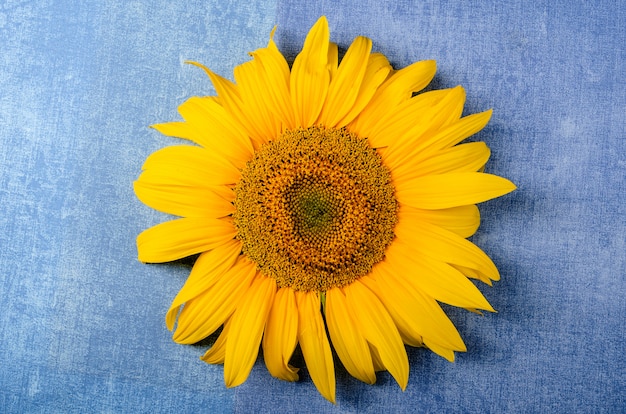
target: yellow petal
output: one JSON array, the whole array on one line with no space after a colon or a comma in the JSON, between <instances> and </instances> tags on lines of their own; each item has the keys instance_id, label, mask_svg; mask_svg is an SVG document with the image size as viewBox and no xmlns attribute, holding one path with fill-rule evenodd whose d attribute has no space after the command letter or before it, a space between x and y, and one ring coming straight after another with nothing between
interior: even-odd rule
<instances>
[{"instance_id":1,"label":"yellow petal","mask_svg":"<svg viewBox=\"0 0 626 414\"><path fill-rule=\"evenodd\" d=\"M492 280L499 280L499 274L496 278L492 279L488 276L478 270L459 265L452 263L451 265L458 270L467 277L479 280L487 285L492 286Z\"/></svg>"},{"instance_id":2,"label":"yellow petal","mask_svg":"<svg viewBox=\"0 0 626 414\"><path fill-rule=\"evenodd\" d=\"M370 351L372 356L373 362L374 367L376 372L384 371L386 370L385 366L384 366L380 355L378 351L373 345L369 344Z\"/></svg>"},{"instance_id":3,"label":"yellow petal","mask_svg":"<svg viewBox=\"0 0 626 414\"><path fill-rule=\"evenodd\" d=\"M174 342L185 344L193 344L209 336L223 324L232 315L251 283L256 273L255 265L245 259L239 259L234 266L230 269L203 293L186 302L179 315L176 329L173 336Z\"/></svg>"},{"instance_id":4,"label":"yellow petal","mask_svg":"<svg viewBox=\"0 0 626 414\"><path fill-rule=\"evenodd\" d=\"M272 102L270 108L281 121L285 129L295 129L295 124L294 111L289 90L290 69L286 60L280 52L271 37L269 44L266 48L259 49L252 53L253 58L259 62L263 68L266 79L266 83L271 86L266 92L270 95Z\"/></svg>"},{"instance_id":5,"label":"yellow petal","mask_svg":"<svg viewBox=\"0 0 626 414\"><path fill-rule=\"evenodd\" d=\"M396 196L399 203L422 209L439 209L479 203L501 196L515 190L516 186L507 179L490 174L475 172L467 172L463 173L452 173L426 176L402 181L396 183Z\"/></svg>"},{"instance_id":6,"label":"yellow petal","mask_svg":"<svg viewBox=\"0 0 626 414\"><path fill-rule=\"evenodd\" d=\"M302 50L293 63L290 81L290 88L296 123L296 127L307 127L312 126L319 115L326 97L330 80L330 76L328 64L329 32L327 20L323 15L310 30L305 40Z\"/></svg>"},{"instance_id":7,"label":"yellow petal","mask_svg":"<svg viewBox=\"0 0 626 414\"><path fill-rule=\"evenodd\" d=\"M425 343L431 343L438 344L450 350L465 351L466 347L455 327L436 301L415 288L412 284L403 283L402 279L396 276L393 268L388 263L382 262L376 269L377 294L392 316L396 315L397 321L393 318L398 327L403 329L412 338L420 339Z\"/></svg>"},{"instance_id":8,"label":"yellow petal","mask_svg":"<svg viewBox=\"0 0 626 414\"><path fill-rule=\"evenodd\" d=\"M241 168L252 156L254 150L246 132L239 121L212 97L191 97L178 108L180 113L194 133L193 141L210 151L220 154L233 163L236 167ZM158 125L154 127L162 131L162 126Z\"/></svg>"},{"instance_id":9,"label":"yellow petal","mask_svg":"<svg viewBox=\"0 0 626 414\"><path fill-rule=\"evenodd\" d=\"M213 249L229 241L236 235L236 231L231 221L223 219L216 219L200 217L190 217L165 222L152 227L139 234L137 238L138 258L141 262L152 263L161 263L175 260Z\"/></svg>"},{"instance_id":10,"label":"yellow petal","mask_svg":"<svg viewBox=\"0 0 626 414\"><path fill-rule=\"evenodd\" d=\"M211 186L228 185L238 183L242 172L225 158L216 153L200 147L188 145L178 145L163 148L151 154L146 160L142 167L143 170L150 171L155 170L160 176L172 176L172 181L188 180L199 185L204 184Z\"/></svg>"},{"instance_id":11,"label":"yellow petal","mask_svg":"<svg viewBox=\"0 0 626 414\"><path fill-rule=\"evenodd\" d=\"M221 106L225 109L227 114L233 119L238 121L246 116L242 108L243 106L239 90L237 85L225 78L213 72L205 66L197 62L189 61L184 62L188 63L203 69L210 79L218 95L218 99L211 97L215 102L219 102ZM246 124L237 123L237 132L241 132L241 128L246 129ZM246 130L249 135L251 130ZM230 119L226 121L230 122Z\"/></svg>"},{"instance_id":12,"label":"yellow petal","mask_svg":"<svg viewBox=\"0 0 626 414\"><path fill-rule=\"evenodd\" d=\"M450 89L450 93L445 96L437 105L438 109L432 117L425 132L427 133L432 133L447 126L456 121L461 117L466 98L466 93L463 87L460 85Z\"/></svg>"},{"instance_id":13,"label":"yellow petal","mask_svg":"<svg viewBox=\"0 0 626 414\"><path fill-rule=\"evenodd\" d=\"M466 116L431 135L404 138L404 145L399 143L395 151L387 151L384 155L385 164L392 170L400 167L403 163L407 162L411 165L415 165L428 158L436 151L455 145L465 139L481 130L487 124L493 111L489 110L481 113Z\"/></svg>"},{"instance_id":14,"label":"yellow petal","mask_svg":"<svg viewBox=\"0 0 626 414\"><path fill-rule=\"evenodd\" d=\"M493 309L475 285L456 269L446 263L432 259L423 252L418 250L399 241L394 241L388 248L386 252L386 259L394 270L394 274L408 284L412 284L414 288L441 302L457 307L481 309L492 311Z\"/></svg>"},{"instance_id":15,"label":"yellow petal","mask_svg":"<svg viewBox=\"0 0 626 414\"><path fill-rule=\"evenodd\" d=\"M412 162L408 159L392 171L394 180L397 182L404 180L427 175L432 175L459 172L476 172L480 170L488 160L490 155L490 150L484 142L473 142L455 146L441 150L433 154L433 156L418 162Z\"/></svg>"},{"instance_id":16,"label":"yellow petal","mask_svg":"<svg viewBox=\"0 0 626 414\"><path fill-rule=\"evenodd\" d=\"M221 332L217 339L211 347L206 352L200 359L207 363L212 364L223 364L225 359L225 355L226 343L227 342L231 318L226 321Z\"/></svg>"},{"instance_id":17,"label":"yellow petal","mask_svg":"<svg viewBox=\"0 0 626 414\"><path fill-rule=\"evenodd\" d=\"M280 135L282 127L280 120L271 109L274 103L274 98L272 92L275 86L266 79L262 64L258 60L254 60L235 67L234 76L240 91L242 110L242 115L245 114L239 121L247 125L245 130L249 131L250 137L259 145L264 144Z\"/></svg>"},{"instance_id":18,"label":"yellow petal","mask_svg":"<svg viewBox=\"0 0 626 414\"><path fill-rule=\"evenodd\" d=\"M464 238L469 237L475 233L479 226L480 222L480 213L478 207L474 204L437 210L427 210L410 207L405 205L401 206L398 212L399 221L408 220L418 226L417 221L423 221L441 227L454 233Z\"/></svg>"},{"instance_id":19,"label":"yellow petal","mask_svg":"<svg viewBox=\"0 0 626 414\"><path fill-rule=\"evenodd\" d=\"M228 216L234 212L234 205L220 196L208 186L204 185L200 187L186 185L186 183L174 184L164 184L151 182L147 177L150 174L143 173L134 184L134 190L137 197L145 204L159 211L169 214L186 217L195 217L218 218Z\"/></svg>"},{"instance_id":20,"label":"yellow petal","mask_svg":"<svg viewBox=\"0 0 626 414\"><path fill-rule=\"evenodd\" d=\"M338 67L338 45L333 42L329 42L328 53L328 65L330 76L331 81L336 75Z\"/></svg>"},{"instance_id":21,"label":"yellow petal","mask_svg":"<svg viewBox=\"0 0 626 414\"><path fill-rule=\"evenodd\" d=\"M225 385L230 388L242 384L247 378L258 355L259 348L265 325L276 291L276 280L258 273L255 279L245 293L237 309L233 315L226 345L224 367Z\"/></svg>"},{"instance_id":22,"label":"yellow petal","mask_svg":"<svg viewBox=\"0 0 626 414\"><path fill-rule=\"evenodd\" d=\"M433 342L427 341L425 339L425 345L435 353L441 356L451 362L453 362L455 358L453 350L445 347Z\"/></svg>"},{"instance_id":23,"label":"yellow petal","mask_svg":"<svg viewBox=\"0 0 626 414\"><path fill-rule=\"evenodd\" d=\"M347 304L344 293L338 288L334 288L326 292L326 319L329 332L334 348L347 371L356 378L366 383L371 384L375 383L376 379L373 363L368 344L362 333L357 328L356 324L351 315L352 313L350 308Z\"/></svg>"},{"instance_id":24,"label":"yellow petal","mask_svg":"<svg viewBox=\"0 0 626 414\"><path fill-rule=\"evenodd\" d=\"M397 328L403 343L410 346L417 347L423 346L423 340L421 335L411 327L409 323L405 321L402 314L397 311L397 305L388 303L388 301L392 300L395 296L388 293L381 289L378 281L381 272L377 270L380 264L373 268L371 272L367 275L362 277L360 280L369 289L379 298L389 313Z\"/></svg>"},{"instance_id":25,"label":"yellow petal","mask_svg":"<svg viewBox=\"0 0 626 414\"><path fill-rule=\"evenodd\" d=\"M439 104L444 98L452 93L453 89L444 89L425 92L400 103L396 107L387 109L378 115L376 122L371 122L368 130L354 131L363 136L367 136L372 146L376 148L389 146L393 144L397 145L397 141L414 128L427 128L430 121L439 108Z\"/></svg>"},{"instance_id":26,"label":"yellow petal","mask_svg":"<svg viewBox=\"0 0 626 414\"><path fill-rule=\"evenodd\" d=\"M393 99L397 103L410 98L416 92L420 91L430 83L436 71L436 62L433 60L426 60L416 62L395 72L380 88L380 96L376 99ZM380 104L380 102L375 103Z\"/></svg>"},{"instance_id":27,"label":"yellow petal","mask_svg":"<svg viewBox=\"0 0 626 414\"><path fill-rule=\"evenodd\" d=\"M208 169L206 165L199 164L191 165L181 165L177 166L172 164L163 165L158 168L145 169L138 179L142 183L148 185L177 186L181 186L194 188L204 188L209 189L230 201L234 200L234 193L229 187L222 185L210 184L210 174L206 172Z\"/></svg>"},{"instance_id":28,"label":"yellow petal","mask_svg":"<svg viewBox=\"0 0 626 414\"><path fill-rule=\"evenodd\" d=\"M468 240L438 226L423 222L413 221L405 216L400 219L394 231L398 240L412 247L417 251L438 260L476 270L493 280L499 280L499 273L493 261L478 247Z\"/></svg>"},{"instance_id":29,"label":"yellow petal","mask_svg":"<svg viewBox=\"0 0 626 414\"><path fill-rule=\"evenodd\" d=\"M288 381L298 381L298 369L289 365L289 361L297 344L298 320L298 312L294 292L289 286L278 290L268 317L267 324L262 342L263 348L263 354L266 366L272 376Z\"/></svg>"},{"instance_id":30,"label":"yellow petal","mask_svg":"<svg viewBox=\"0 0 626 414\"><path fill-rule=\"evenodd\" d=\"M372 129L376 124L381 114L394 110L402 102L411 98L412 94L424 88L433 79L436 69L436 64L434 60L416 62L396 72L385 81L379 88L369 103L355 120L350 130L356 131L361 136L368 137Z\"/></svg>"},{"instance_id":31,"label":"yellow petal","mask_svg":"<svg viewBox=\"0 0 626 414\"><path fill-rule=\"evenodd\" d=\"M302 292L295 292L299 318L298 325L298 340L310 375L318 391L330 402L335 403L335 376L333 359L330 347L320 309L320 299L317 292Z\"/></svg>"},{"instance_id":32,"label":"yellow petal","mask_svg":"<svg viewBox=\"0 0 626 414\"><path fill-rule=\"evenodd\" d=\"M351 110L353 105L357 98L365 73L372 45L371 40L365 37L357 37L348 49L330 83L326 100L318 121L320 124L330 128L336 128L340 120Z\"/></svg>"},{"instance_id":33,"label":"yellow petal","mask_svg":"<svg viewBox=\"0 0 626 414\"><path fill-rule=\"evenodd\" d=\"M461 86L457 86L447 90L440 100L434 106L432 111L428 111L427 119L429 120L422 125L416 125L406 134L409 136L419 137L426 134L432 134L458 120L461 116L466 97L465 89Z\"/></svg>"},{"instance_id":34,"label":"yellow petal","mask_svg":"<svg viewBox=\"0 0 626 414\"><path fill-rule=\"evenodd\" d=\"M203 253L198 257L186 282L174 299L166 315L166 325L170 331L173 329L174 323L181 306L186 302L202 294L212 286L233 266L241 251L241 242L237 240L233 239L212 250Z\"/></svg>"},{"instance_id":35,"label":"yellow petal","mask_svg":"<svg viewBox=\"0 0 626 414\"><path fill-rule=\"evenodd\" d=\"M358 330L362 333L370 344L377 349L383 364L404 391L408 382L409 369L408 360L404 346L396 326L381 302L361 281L357 280L344 288L347 305L351 310Z\"/></svg>"},{"instance_id":36,"label":"yellow petal","mask_svg":"<svg viewBox=\"0 0 626 414\"><path fill-rule=\"evenodd\" d=\"M407 119L396 122L400 125L405 125L401 131L393 124L387 129L395 135L395 139L385 138L389 143L389 147L385 153L384 159L389 166L394 168L400 163L396 160L403 161L407 159L406 153L412 151L415 147L420 146L422 141L427 141L432 135L436 135L440 129L444 129L460 117L465 100L465 92L462 87L458 86L447 90L435 91L423 95L434 95L430 99L424 98L422 100L432 100L441 97L436 103L419 111L419 115L406 115ZM415 120L407 129L407 120ZM371 136L375 136L380 132L374 131ZM417 100L422 96L418 96L410 100Z\"/></svg>"},{"instance_id":37,"label":"yellow petal","mask_svg":"<svg viewBox=\"0 0 626 414\"><path fill-rule=\"evenodd\" d=\"M213 185L202 178L208 174L203 174L196 168L182 168L158 169L151 169L143 172L134 184L137 197L143 202L152 207L170 214L181 216L210 217L222 217L231 213L221 214L226 210L232 212L231 208L224 203L231 204L235 199L235 194L231 185ZM163 197L168 198L180 197L182 200L163 200Z\"/></svg>"},{"instance_id":38,"label":"yellow petal","mask_svg":"<svg viewBox=\"0 0 626 414\"><path fill-rule=\"evenodd\" d=\"M352 122L369 103L380 85L382 84L392 70L391 66L385 56L379 53L373 53L369 55L366 67L365 72L357 98L349 111L336 125L337 129L346 126ZM358 131L351 131L352 132L358 135ZM350 126L347 128L350 130Z\"/></svg>"},{"instance_id":39,"label":"yellow petal","mask_svg":"<svg viewBox=\"0 0 626 414\"><path fill-rule=\"evenodd\" d=\"M490 119L493 112L491 109L483 112L464 117L446 127L423 143L420 148L436 150L452 146L483 129Z\"/></svg>"}]
</instances>

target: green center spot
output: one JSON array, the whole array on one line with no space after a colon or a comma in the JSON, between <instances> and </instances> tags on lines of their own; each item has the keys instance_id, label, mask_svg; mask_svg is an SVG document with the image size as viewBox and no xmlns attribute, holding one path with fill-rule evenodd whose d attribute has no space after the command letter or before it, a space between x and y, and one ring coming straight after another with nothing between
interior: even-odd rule
<instances>
[{"instance_id":1,"label":"green center spot","mask_svg":"<svg viewBox=\"0 0 626 414\"><path fill-rule=\"evenodd\" d=\"M331 195L325 193L320 191L314 191L296 196L297 200L296 205L292 207L294 224L301 236L320 236L330 230L337 215L336 207L334 205L336 202Z\"/></svg>"}]
</instances>

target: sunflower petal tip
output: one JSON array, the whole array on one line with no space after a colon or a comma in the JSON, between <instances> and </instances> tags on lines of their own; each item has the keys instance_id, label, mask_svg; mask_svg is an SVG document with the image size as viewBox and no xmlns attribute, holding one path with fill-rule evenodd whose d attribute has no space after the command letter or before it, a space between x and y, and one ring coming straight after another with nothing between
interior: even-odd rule
<instances>
[{"instance_id":1,"label":"sunflower petal tip","mask_svg":"<svg viewBox=\"0 0 626 414\"><path fill-rule=\"evenodd\" d=\"M333 404L336 404L336 393L335 388L334 386L323 389L317 386L317 384L316 383L316 387L319 393L327 400Z\"/></svg>"},{"instance_id":2,"label":"sunflower petal tip","mask_svg":"<svg viewBox=\"0 0 626 414\"><path fill-rule=\"evenodd\" d=\"M310 30L309 32L309 36L310 34L320 30L324 32L329 33L329 27L327 18L324 14L318 18L318 19L313 25Z\"/></svg>"},{"instance_id":3,"label":"sunflower petal tip","mask_svg":"<svg viewBox=\"0 0 626 414\"><path fill-rule=\"evenodd\" d=\"M452 89L452 93L456 94L460 98L465 98L466 96L466 92L465 88L461 85L458 85L453 88Z\"/></svg>"},{"instance_id":4,"label":"sunflower petal tip","mask_svg":"<svg viewBox=\"0 0 626 414\"><path fill-rule=\"evenodd\" d=\"M335 395L327 395L323 394L323 397L333 404L336 405L336 400Z\"/></svg>"},{"instance_id":5,"label":"sunflower petal tip","mask_svg":"<svg viewBox=\"0 0 626 414\"><path fill-rule=\"evenodd\" d=\"M403 393L406 389L408 385L408 379L409 375L408 368L405 375L403 372L402 377L398 378L395 378L398 385L402 392L403 390Z\"/></svg>"},{"instance_id":6,"label":"sunflower petal tip","mask_svg":"<svg viewBox=\"0 0 626 414\"><path fill-rule=\"evenodd\" d=\"M437 69L437 61L433 59L430 59L423 61L425 65L427 65L429 72L432 72L434 77L434 73L436 73Z\"/></svg>"},{"instance_id":7,"label":"sunflower petal tip","mask_svg":"<svg viewBox=\"0 0 626 414\"><path fill-rule=\"evenodd\" d=\"M242 384L247 379L248 375L241 375L241 373L238 374L240 375L226 375L226 371L225 370L224 381L226 388L234 388Z\"/></svg>"},{"instance_id":8,"label":"sunflower petal tip","mask_svg":"<svg viewBox=\"0 0 626 414\"><path fill-rule=\"evenodd\" d=\"M505 186L507 190L503 195L514 191L517 189L517 186L511 181L507 179L503 178L503 179L505 182Z\"/></svg>"},{"instance_id":9,"label":"sunflower petal tip","mask_svg":"<svg viewBox=\"0 0 626 414\"><path fill-rule=\"evenodd\" d=\"M427 70L427 72L435 73L437 69L437 61L434 59L424 59L426 60L422 60L414 62L411 66L415 65L416 66L421 66L422 68Z\"/></svg>"}]
</instances>

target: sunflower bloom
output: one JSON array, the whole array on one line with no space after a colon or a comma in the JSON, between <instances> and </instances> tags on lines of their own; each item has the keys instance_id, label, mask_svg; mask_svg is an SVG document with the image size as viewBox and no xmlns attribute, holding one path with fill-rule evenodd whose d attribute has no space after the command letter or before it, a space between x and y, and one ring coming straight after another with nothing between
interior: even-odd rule
<instances>
[{"instance_id":1,"label":"sunflower bloom","mask_svg":"<svg viewBox=\"0 0 626 414\"><path fill-rule=\"evenodd\" d=\"M372 40L357 36L339 63L337 45L330 42L327 20L322 16L312 28L291 68L271 38L267 47L251 52L252 60L234 68L234 83L203 67L216 89L217 96L192 97L178 108L183 120L153 126L165 135L186 139L195 144L166 147L149 156L134 187L137 197L151 208L180 217L145 230L136 238L140 262L165 262L199 254L189 277L166 314L166 324L177 343L193 344L221 329L220 335L202 359L211 364L224 364L225 385L232 388L246 381L262 345L265 364L272 376L288 381L298 380L298 369L289 363L296 346L300 346L309 374L320 393L333 403L336 397L332 348L348 372L361 381L374 384L376 371L387 370L404 391L409 371L405 345L427 348L452 362L455 351L466 351L464 342L438 302L475 311L494 311L470 278L490 284L499 278L498 270L486 254L468 240L480 224L476 204L505 194L516 188L509 180L482 172L491 152L482 142L460 143L486 126L492 111L461 117L465 96L462 87L418 93L433 79L436 62L423 60L395 72L384 55L371 52Z\"/></svg>"}]
</instances>

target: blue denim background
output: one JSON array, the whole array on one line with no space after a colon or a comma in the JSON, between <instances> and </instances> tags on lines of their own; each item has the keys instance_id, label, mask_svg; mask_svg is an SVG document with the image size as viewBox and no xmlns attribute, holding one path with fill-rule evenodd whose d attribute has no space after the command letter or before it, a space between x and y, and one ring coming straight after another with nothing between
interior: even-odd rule
<instances>
[{"instance_id":1,"label":"blue denim background","mask_svg":"<svg viewBox=\"0 0 626 414\"><path fill-rule=\"evenodd\" d=\"M256 0L244 2L202 1L38 1L3 0L0 9L0 412L375 412L621 412L626 404L625 320L626 154L626 6L621 2L568 0L546 1L322 1ZM482 317L446 307L470 349L452 364L423 349L409 349L410 382L403 394L388 374L380 373L376 386L363 385L337 366L337 406L333 406L320 397L304 369L298 384L273 380L259 360L245 385L225 390L222 366L209 366L198 359L207 347L175 345L164 325L164 313L189 272L189 263L144 266L136 261L135 235L149 226L168 219L137 202L131 185L148 153L176 142L147 128L149 124L177 119L176 107L190 95L214 93L202 71L182 63L185 59L199 60L229 78L235 65L248 59L246 52L265 45L271 28L278 23L276 40L288 56L296 56L306 32L320 14L328 14L332 37L344 50L355 36L364 34L399 68L420 59L437 59L439 70L432 86L439 88L463 84L467 90L467 114L494 107L492 122L475 138L486 141L494 152L487 171L511 178L520 188L514 194L482 204L483 225L473 240L494 258L503 280L482 290L499 312ZM295 355L295 365L303 366L302 356Z\"/></svg>"}]
</instances>

